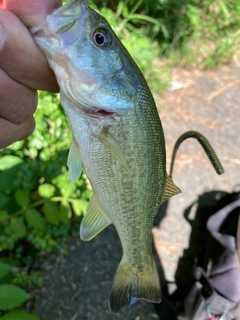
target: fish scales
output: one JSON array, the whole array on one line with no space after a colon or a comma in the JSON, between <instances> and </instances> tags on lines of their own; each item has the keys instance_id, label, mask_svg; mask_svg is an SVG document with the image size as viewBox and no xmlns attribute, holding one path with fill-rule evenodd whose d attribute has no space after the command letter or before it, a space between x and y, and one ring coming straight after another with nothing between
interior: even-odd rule
<instances>
[{"instance_id":1,"label":"fish scales","mask_svg":"<svg viewBox=\"0 0 240 320\"><path fill-rule=\"evenodd\" d=\"M92 185L94 193L101 203L103 211L108 213L117 229L119 235L122 240L123 251L130 262L134 265L144 265L151 249L151 237L148 237L152 227L152 221L147 214L149 211L155 214L161 200L161 195L163 191L164 177L160 181L159 176L162 169L157 172L156 167L147 162L149 152L156 163L162 163L165 150L163 150L160 142L156 147L155 138L160 141L161 137L160 132L156 131L158 134L151 133L148 128L153 128L147 124L153 121L153 117L149 111L144 121L142 121L142 116L138 117L138 111L140 108L136 102L136 108L133 113L119 120L118 126L110 129L113 136L117 136L119 144L124 144L125 156L128 163L129 169L125 169L96 138L92 138L91 144L88 143L89 139L86 134L82 135L81 149L82 159L84 166ZM86 132L96 132L96 126L94 123L93 128L84 129L83 123L80 127ZM101 158L105 160L101 168L101 172L99 172L99 162ZM146 161L140 162L137 160L144 155ZM126 193L126 190L137 190L137 193ZM139 236L150 241L139 242ZM131 246L128 245L129 238L131 238ZM141 143L137 142L141 134ZM135 125L132 119L136 118ZM132 143L136 140L136 146ZM154 117L157 121L159 117Z\"/></svg>"},{"instance_id":2,"label":"fish scales","mask_svg":"<svg viewBox=\"0 0 240 320\"><path fill-rule=\"evenodd\" d=\"M68 161L70 180L75 181L84 169L92 185L93 194L80 228L80 235L83 240L90 240L111 223L116 227L123 249L123 256L115 275L110 296L110 310L115 313L140 299L155 302L160 302L161 297L158 273L152 253L152 237L151 232L153 218L162 202L180 191L166 174L165 146L164 135L153 97L142 74L105 19L89 7L85 0L72 0L67 4L53 12L42 25L31 29L34 39L46 56L50 66L54 71L59 84L61 101L68 118L73 137L73 141L69 153Z\"/></svg>"}]
</instances>

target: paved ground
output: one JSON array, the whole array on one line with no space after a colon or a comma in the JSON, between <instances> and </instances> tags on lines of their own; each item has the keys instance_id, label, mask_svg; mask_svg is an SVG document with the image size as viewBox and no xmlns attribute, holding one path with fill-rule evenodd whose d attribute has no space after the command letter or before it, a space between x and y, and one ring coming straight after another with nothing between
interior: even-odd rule
<instances>
[{"instance_id":1,"label":"paved ground","mask_svg":"<svg viewBox=\"0 0 240 320\"><path fill-rule=\"evenodd\" d=\"M240 189L240 66L227 66L218 70L201 72L194 70L174 70L172 76L173 80L181 82L184 88L171 92L166 92L157 99L158 105L162 104L168 112L160 112L166 139L168 165L169 164L174 143L183 132L190 130L197 130L208 138L219 157L225 170L224 174L220 176L216 174L201 147L195 139L186 140L180 148L176 160L173 176L173 180L183 193L174 197L168 202L167 215L162 221L159 229L154 229L155 241L167 280L174 281L174 275L178 260L184 250L188 245L190 226L183 217L183 212L187 208L202 195L207 192L219 190L230 192Z\"/></svg>"},{"instance_id":2,"label":"paved ground","mask_svg":"<svg viewBox=\"0 0 240 320\"><path fill-rule=\"evenodd\" d=\"M169 281L173 281L179 258L183 255L183 250L188 247L190 227L183 217L184 212L199 196L211 191L220 190L229 192L240 189L240 66L226 66L218 70L201 72L195 70L177 69L173 71L172 78L182 84L182 88L174 91L168 91L156 97L157 104L164 106L165 111L159 110L165 133L167 150L167 164L169 165L173 145L179 135L188 130L198 130L207 137L215 149L225 169L225 175L219 176L215 173L202 149L195 140L190 139L183 143L177 156L173 178L175 182L182 190L182 194L172 198L161 212L161 218L156 219L153 231L160 272L162 264L164 271L161 278L165 277ZM148 320L159 319L152 305L143 301L132 306L122 313L117 315L110 314L108 310L108 298L114 274L121 256L120 244L116 233L113 227L109 227L100 234L97 238L85 243L81 242L78 237L66 240L70 243L70 253L67 258L59 257L54 257L43 265L43 271L45 284L43 288L34 292L36 298L27 306L42 320L112 320L116 319L133 320ZM168 316L161 320L171 320Z\"/></svg>"}]
</instances>

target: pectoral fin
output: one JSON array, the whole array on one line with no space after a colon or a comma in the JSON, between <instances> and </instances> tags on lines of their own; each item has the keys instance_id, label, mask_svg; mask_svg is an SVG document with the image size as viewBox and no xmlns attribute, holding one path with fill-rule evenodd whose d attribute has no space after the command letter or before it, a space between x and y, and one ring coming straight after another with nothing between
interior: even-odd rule
<instances>
[{"instance_id":1,"label":"pectoral fin","mask_svg":"<svg viewBox=\"0 0 240 320\"><path fill-rule=\"evenodd\" d=\"M128 169L128 165L126 159L120 146L114 137L108 130L108 128L103 128L103 129L100 135L97 136L97 137L100 141L106 148L106 149L110 151L117 160L127 169Z\"/></svg>"},{"instance_id":2,"label":"pectoral fin","mask_svg":"<svg viewBox=\"0 0 240 320\"><path fill-rule=\"evenodd\" d=\"M73 140L71 145L68 157L68 161L67 163L69 170L69 174L70 182L73 183L79 178L82 172L82 166L79 149L75 141Z\"/></svg>"},{"instance_id":3,"label":"pectoral fin","mask_svg":"<svg viewBox=\"0 0 240 320\"><path fill-rule=\"evenodd\" d=\"M171 197L177 194L181 193L181 190L175 185L170 177L166 174L166 179L164 193L162 199L162 203Z\"/></svg>"},{"instance_id":4,"label":"pectoral fin","mask_svg":"<svg viewBox=\"0 0 240 320\"><path fill-rule=\"evenodd\" d=\"M92 239L93 238L106 227L110 224L112 223L101 209L98 204L94 196L93 196L88 206L87 211L82 221L80 228L80 238L83 240L87 241Z\"/></svg>"}]
</instances>

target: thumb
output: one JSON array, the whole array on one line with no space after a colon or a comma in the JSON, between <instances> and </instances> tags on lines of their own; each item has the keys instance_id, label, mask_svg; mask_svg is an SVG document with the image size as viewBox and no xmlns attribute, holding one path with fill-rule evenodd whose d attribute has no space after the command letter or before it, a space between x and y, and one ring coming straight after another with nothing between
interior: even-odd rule
<instances>
[{"instance_id":1,"label":"thumb","mask_svg":"<svg viewBox=\"0 0 240 320\"><path fill-rule=\"evenodd\" d=\"M18 16L18 17L28 28L36 26L42 23L45 19L47 15L60 6L61 6L62 2L61 0L0 0L0 7L1 5L1 1L3 7Z\"/></svg>"},{"instance_id":2,"label":"thumb","mask_svg":"<svg viewBox=\"0 0 240 320\"><path fill-rule=\"evenodd\" d=\"M19 124L15 124L5 119L0 117L1 136L0 137L0 149L4 148L8 146L14 142L17 141L26 139L33 131L35 127L35 121L32 115L31 117L24 121L23 123Z\"/></svg>"}]
</instances>

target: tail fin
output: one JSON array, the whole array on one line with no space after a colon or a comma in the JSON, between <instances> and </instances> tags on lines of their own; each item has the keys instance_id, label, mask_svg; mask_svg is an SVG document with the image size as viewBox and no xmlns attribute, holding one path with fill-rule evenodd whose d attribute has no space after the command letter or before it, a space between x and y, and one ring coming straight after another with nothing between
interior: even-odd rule
<instances>
[{"instance_id":1,"label":"tail fin","mask_svg":"<svg viewBox=\"0 0 240 320\"><path fill-rule=\"evenodd\" d=\"M122 259L119 265L116 273L114 278L111 292L110 297L110 310L112 313L116 313L124 309L130 305L135 303L139 299L143 299L150 302L157 303L161 302L161 295L159 279L156 265L154 260L152 260L152 266L148 268L142 272L133 272L131 266Z\"/></svg>"}]
</instances>

